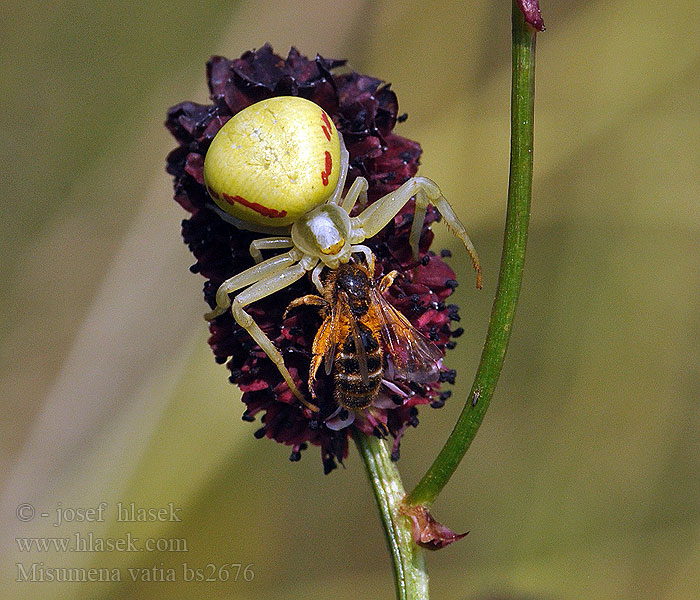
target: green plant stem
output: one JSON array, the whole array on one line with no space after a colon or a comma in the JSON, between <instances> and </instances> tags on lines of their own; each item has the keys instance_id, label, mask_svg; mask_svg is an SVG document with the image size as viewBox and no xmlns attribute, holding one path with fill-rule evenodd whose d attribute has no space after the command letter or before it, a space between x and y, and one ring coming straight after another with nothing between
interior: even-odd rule
<instances>
[{"instance_id":1,"label":"green plant stem","mask_svg":"<svg viewBox=\"0 0 700 600\"><path fill-rule=\"evenodd\" d=\"M445 445L427 472L405 501L409 505L430 505L447 483L467 451L481 424L494 392L505 358L521 284L527 237L532 183L535 47L536 32L525 20L517 5L513 2L512 35L511 153L507 209L502 257L497 289L482 355L472 388L461 414Z\"/></svg>"},{"instance_id":2,"label":"green plant stem","mask_svg":"<svg viewBox=\"0 0 700 600\"><path fill-rule=\"evenodd\" d=\"M412 536L412 526L409 518L399 513L399 507L406 494L396 464L391 461L390 454L383 441L354 430L353 436L365 466L379 510L393 567L397 600L428 600L428 576L425 568L424 551L414 543Z\"/></svg>"}]
</instances>

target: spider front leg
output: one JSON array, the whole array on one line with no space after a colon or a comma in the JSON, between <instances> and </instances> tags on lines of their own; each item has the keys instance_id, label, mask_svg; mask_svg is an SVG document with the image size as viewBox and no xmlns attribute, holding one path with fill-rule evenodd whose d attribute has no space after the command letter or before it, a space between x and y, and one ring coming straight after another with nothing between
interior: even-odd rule
<instances>
[{"instance_id":1,"label":"spider front leg","mask_svg":"<svg viewBox=\"0 0 700 600\"><path fill-rule=\"evenodd\" d=\"M205 319L209 321L224 313L232 303L228 295L237 290L255 283L265 278L271 277L298 261L300 257L299 251L293 250L287 253L275 256L252 267L234 276L223 282L217 291L216 296L217 306L211 311L205 315Z\"/></svg>"},{"instance_id":2,"label":"spider front leg","mask_svg":"<svg viewBox=\"0 0 700 600\"><path fill-rule=\"evenodd\" d=\"M357 177L351 186L344 198L340 201L340 205L349 215L358 200L360 200L360 207L364 209L367 203L367 199L368 181L363 177Z\"/></svg>"},{"instance_id":3,"label":"spider front leg","mask_svg":"<svg viewBox=\"0 0 700 600\"><path fill-rule=\"evenodd\" d=\"M237 295L233 300L231 308L233 316L237 323L244 328L275 365L293 393L302 404L314 412L318 412L318 408L307 401L294 382L291 375L284 364L283 357L271 341L254 320L244 309L248 305L287 287L302 277L307 272L307 267L303 261L262 279Z\"/></svg>"},{"instance_id":4,"label":"spider front leg","mask_svg":"<svg viewBox=\"0 0 700 600\"><path fill-rule=\"evenodd\" d=\"M340 170L338 182L334 191L330 198L328 200L329 203L339 204L346 180L349 167L349 154L344 143L342 134L338 132L340 147Z\"/></svg>"},{"instance_id":5,"label":"spider front leg","mask_svg":"<svg viewBox=\"0 0 700 600\"><path fill-rule=\"evenodd\" d=\"M376 201L356 217L351 219L353 226L351 242L357 243L376 235L414 196L416 200L412 226L409 239L414 257L418 257L418 245L428 204L432 204L440 213L449 229L461 240L470 256L477 275L477 287L481 289L481 270L477 253L464 227L457 217L452 208L442 194L438 186L431 180L424 177L414 177L405 182L401 187Z\"/></svg>"},{"instance_id":6,"label":"spider front leg","mask_svg":"<svg viewBox=\"0 0 700 600\"><path fill-rule=\"evenodd\" d=\"M290 237L286 236L287 237L276 237L260 238L252 241L249 248L249 252L257 264L262 263L262 257L261 250L289 248L294 245Z\"/></svg>"}]
</instances>

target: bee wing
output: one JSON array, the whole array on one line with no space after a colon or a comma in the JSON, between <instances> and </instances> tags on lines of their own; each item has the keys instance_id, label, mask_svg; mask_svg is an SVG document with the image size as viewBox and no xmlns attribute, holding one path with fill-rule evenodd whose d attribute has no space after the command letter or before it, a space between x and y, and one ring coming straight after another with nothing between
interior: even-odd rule
<instances>
[{"instance_id":1,"label":"bee wing","mask_svg":"<svg viewBox=\"0 0 700 600\"><path fill-rule=\"evenodd\" d=\"M326 373L330 374L329 362L332 367L332 362L338 342L343 342L339 323L341 312L345 313L345 317L349 323L350 334L353 339L356 357L358 361L360 374L365 385L369 384L369 372L367 364L367 355L365 345L356 319L348 308L348 301L344 292L340 292L338 301L333 306L332 312L334 340L332 356L326 354Z\"/></svg>"},{"instance_id":2,"label":"bee wing","mask_svg":"<svg viewBox=\"0 0 700 600\"><path fill-rule=\"evenodd\" d=\"M361 376L363 384L368 385L369 383L369 374L367 362L367 355L365 346L356 320L351 315L350 319L351 323L351 331L353 338Z\"/></svg>"},{"instance_id":3,"label":"bee wing","mask_svg":"<svg viewBox=\"0 0 700 600\"><path fill-rule=\"evenodd\" d=\"M443 357L442 351L431 341L415 328L405 316L388 302L377 290L372 289L372 299L380 319L382 337L386 350L390 354L397 375L401 378L419 383L430 383L438 380L440 367L440 361Z\"/></svg>"}]
</instances>

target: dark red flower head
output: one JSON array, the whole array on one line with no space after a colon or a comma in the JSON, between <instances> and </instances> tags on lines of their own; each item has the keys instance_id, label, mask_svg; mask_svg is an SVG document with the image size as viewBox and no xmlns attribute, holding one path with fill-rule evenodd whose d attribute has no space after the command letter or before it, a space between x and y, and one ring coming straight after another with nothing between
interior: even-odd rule
<instances>
[{"instance_id":1,"label":"dark red flower head","mask_svg":"<svg viewBox=\"0 0 700 600\"><path fill-rule=\"evenodd\" d=\"M235 60L213 56L206 66L212 104L181 103L169 109L166 125L180 145L167 156L167 171L174 176L175 199L192 215L182 223L182 236L197 260L190 270L205 276L204 295L211 308L215 305L215 293L223 281L255 264L249 253L250 242L262 234L242 230L221 219L211 208L202 175L204 157L214 136L230 117L251 104L270 97L288 95L301 96L321 106L333 119L351 156L346 188L360 175L368 179L370 202L388 193L416 174L421 152L420 144L392 133L399 118L396 94L380 80L353 72L334 74L346 61L321 58L309 60L292 48L285 60L274 53L268 44ZM455 371L441 370L440 381L432 384L393 384L372 408L354 419L338 412L329 386L320 385L320 413L313 413L298 402L271 361L227 311L210 324L210 343L218 363L227 363L231 381L243 390L244 420L253 421L259 414L262 425L255 437L269 437L292 447L291 460L296 461L309 443L320 446L326 474L347 456L349 426L377 434L386 428L395 439L393 457L398 458L399 440L408 426L417 426L417 405L426 404L440 408L451 392L440 392L441 383L454 383ZM377 257L377 274L397 269L400 273L386 298L441 349L452 348L463 329L450 330L450 322L459 319L456 306L444 303L456 286L454 272L443 261L446 251L437 256L428 250L434 236L428 226L439 217L431 208L426 218L420 244L421 261L413 260L408 242L413 206L412 201L376 236L365 241ZM314 311L296 310L283 322L284 310L293 299L318 292L307 277L254 304L246 309L278 348L299 389L306 390L313 339L321 322Z\"/></svg>"}]
</instances>

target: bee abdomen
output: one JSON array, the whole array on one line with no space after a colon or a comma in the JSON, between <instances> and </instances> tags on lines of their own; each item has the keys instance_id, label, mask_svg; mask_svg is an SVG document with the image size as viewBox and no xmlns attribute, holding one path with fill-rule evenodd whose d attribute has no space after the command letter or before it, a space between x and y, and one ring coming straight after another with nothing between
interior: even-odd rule
<instances>
[{"instance_id":1,"label":"bee abdomen","mask_svg":"<svg viewBox=\"0 0 700 600\"><path fill-rule=\"evenodd\" d=\"M375 375L370 375L367 384L363 382L361 376L348 376L341 373L336 373L334 394L336 402L345 408L354 409L361 409L366 408L371 405L377 395L378 390L381 382L381 372Z\"/></svg>"},{"instance_id":2,"label":"bee abdomen","mask_svg":"<svg viewBox=\"0 0 700 600\"><path fill-rule=\"evenodd\" d=\"M378 341L369 329L361 326L361 337L367 357L368 380L364 383L360 369L359 362L352 338L345 343L342 349L336 354L334 374L335 388L334 394L336 402L346 408L353 409L362 409L368 407L376 397L382 378L382 354L381 347Z\"/></svg>"},{"instance_id":3,"label":"bee abdomen","mask_svg":"<svg viewBox=\"0 0 700 600\"><path fill-rule=\"evenodd\" d=\"M349 375L360 374L359 360L356 355L349 355L343 352L341 352L336 355L336 360L342 370L342 372ZM381 355L378 351L367 356L367 364L368 372L370 376L375 373L381 374Z\"/></svg>"}]
</instances>

